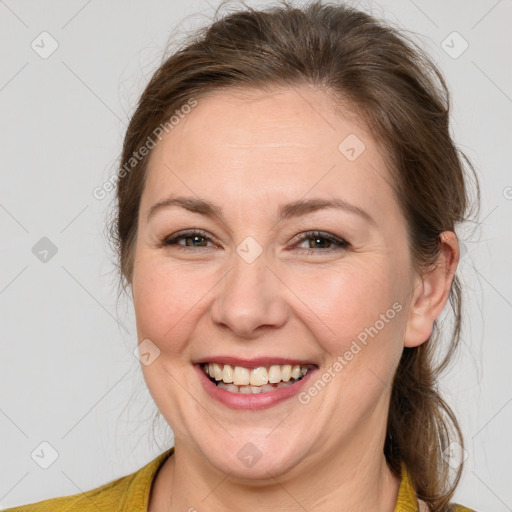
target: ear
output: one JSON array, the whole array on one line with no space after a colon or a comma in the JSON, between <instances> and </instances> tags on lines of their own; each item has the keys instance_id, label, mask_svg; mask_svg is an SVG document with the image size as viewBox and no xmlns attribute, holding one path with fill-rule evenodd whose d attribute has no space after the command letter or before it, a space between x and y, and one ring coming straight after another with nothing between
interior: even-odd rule
<instances>
[{"instance_id":1,"label":"ear","mask_svg":"<svg viewBox=\"0 0 512 512\"><path fill-rule=\"evenodd\" d=\"M422 275L417 277L413 292L413 297L410 304L404 343L406 347L416 347L428 340L432 333L434 321L441 313L448 299L451 286L459 260L459 245L455 233L451 231L444 231L440 236L441 249L438 258L431 268Z\"/></svg>"}]
</instances>

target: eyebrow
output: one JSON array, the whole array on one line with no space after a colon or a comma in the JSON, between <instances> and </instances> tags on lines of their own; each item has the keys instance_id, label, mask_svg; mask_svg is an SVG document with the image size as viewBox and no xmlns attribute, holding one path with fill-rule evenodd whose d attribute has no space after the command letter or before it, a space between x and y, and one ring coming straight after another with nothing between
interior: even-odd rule
<instances>
[{"instance_id":1,"label":"eyebrow","mask_svg":"<svg viewBox=\"0 0 512 512\"><path fill-rule=\"evenodd\" d=\"M331 208L341 209L364 218L364 219L373 224L376 224L375 220L366 211L339 198L324 199L322 198L314 198L310 199L301 199L285 204L279 206L276 222L308 214L319 210ZM175 206L181 207L189 211L203 215L212 218L216 218L225 224L226 220L223 211L221 207L205 200L193 197L177 196L172 195L167 198L157 202L149 208L147 216L147 222L157 211Z\"/></svg>"}]
</instances>

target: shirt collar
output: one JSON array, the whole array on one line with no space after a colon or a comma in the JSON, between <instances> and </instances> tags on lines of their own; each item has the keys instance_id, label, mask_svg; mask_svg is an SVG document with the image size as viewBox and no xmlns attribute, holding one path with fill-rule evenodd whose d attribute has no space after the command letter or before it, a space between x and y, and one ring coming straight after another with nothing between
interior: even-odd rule
<instances>
[{"instance_id":1,"label":"shirt collar","mask_svg":"<svg viewBox=\"0 0 512 512\"><path fill-rule=\"evenodd\" d=\"M410 476L404 463L402 461L401 468L401 480L394 512L418 512L418 500L414 489L411 482Z\"/></svg>"}]
</instances>

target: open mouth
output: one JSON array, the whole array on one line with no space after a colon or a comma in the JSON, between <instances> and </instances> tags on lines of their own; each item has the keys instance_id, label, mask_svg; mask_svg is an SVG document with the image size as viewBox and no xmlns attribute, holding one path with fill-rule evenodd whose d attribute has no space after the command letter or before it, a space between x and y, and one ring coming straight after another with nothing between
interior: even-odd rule
<instances>
[{"instance_id":1,"label":"open mouth","mask_svg":"<svg viewBox=\"0 0 512 512\"><path fill-rule=\"evenodd\" d=\"M239 366L234 366L226 364L208 363L204 363L200 365L204 372L212 383L218 387L232 393L253 394L271 392L283 387L288 387L301 380L308 372L314 368L314 365L272 365L267 367L247 368Z\"/></svg>"}]
</instances>

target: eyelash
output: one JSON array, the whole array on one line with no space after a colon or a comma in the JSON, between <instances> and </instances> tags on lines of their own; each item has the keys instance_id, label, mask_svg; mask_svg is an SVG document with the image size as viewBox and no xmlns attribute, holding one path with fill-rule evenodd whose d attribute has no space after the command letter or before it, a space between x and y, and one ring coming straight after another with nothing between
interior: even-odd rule
<instances>
[{"instance_id":1,"label":"eyelash","mask_svg":"<svg viewBox=\"0 0 512 512\"><path fill-rule=\"evenodd\" d=\"M327 233L319 231L310 231L304 233L302 237L297 242L297 244L309 239L317 239L319 238L327 240L338 247L333 248L317 249L297 249L308 254L329 253L346 249L351 245L346 241L336 237ZM192 231L183 232L171 237L168 237L162 240L159 245L161 247L165 247L173 245L177 246L181 250L191 251L201 250L203 247L195 247L185 246L176 243L178 240L190 238L197 236L213 243L213 240L204 232L197 230Z\"/></svg>"}]
</instances>

